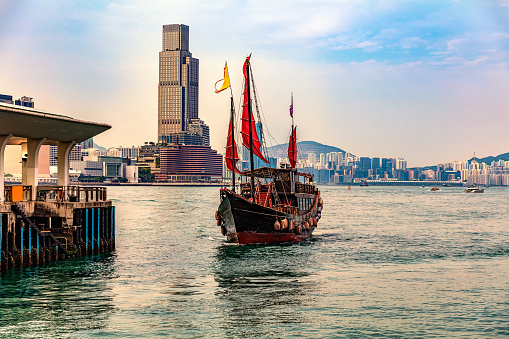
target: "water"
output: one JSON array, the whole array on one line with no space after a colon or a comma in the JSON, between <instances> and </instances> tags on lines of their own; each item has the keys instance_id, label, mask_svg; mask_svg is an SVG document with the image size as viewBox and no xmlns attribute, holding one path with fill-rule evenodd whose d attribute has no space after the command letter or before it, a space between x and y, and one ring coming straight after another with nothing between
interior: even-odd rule
<instances>
[{"instance_id":1,"label":"water","mask_svg":"<svg viewBox=\"0 0 509 339\"><path fill-rule=\"evenodd\" d=\"M357 337L411 338L462 337L489 338L509 336L509 191L505 188L488 188L485 194L464 194L460 188L445 188L436 193L419 187L354 187L349 191L344 187L321 186L325 204L319 226L310 240L300 244L261 246L238 246L225 243L213 216L219 201L217 188L176 187L110 187L108 193L117 207L117 250L113 253L55 263L42 267L11 270L0 274L0 338L152 338L161 337L192 338L309 338Z\"/></svg>"}]
</instances>

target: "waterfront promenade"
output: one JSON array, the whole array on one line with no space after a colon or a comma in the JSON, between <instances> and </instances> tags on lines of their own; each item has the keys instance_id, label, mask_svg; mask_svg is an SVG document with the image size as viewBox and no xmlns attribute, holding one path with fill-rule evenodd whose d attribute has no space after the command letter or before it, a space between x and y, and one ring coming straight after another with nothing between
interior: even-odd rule
<instances>
[{"instance_id":1,"label":"waterfront promenade","mask_svg":"<svg viewBox=\"0 0 509 339\"><path fill-rule=\"evenodd\" d=\"M106 124L78 120L65 116L10 104L0 103L0 181L0 271L21 266L34 266L44 263L84 255L109 251L115 249L115 208L107 197L106 187L82 187L69 183L69 154L73 146L111 128ZM42 145L58 145L58 172L57 185L39 185L38 174L39 151ZM5 185L4 166L5 151L7 146L20 146L20 160L22 167L22 185Z\"/></svg>"}]
</instances>

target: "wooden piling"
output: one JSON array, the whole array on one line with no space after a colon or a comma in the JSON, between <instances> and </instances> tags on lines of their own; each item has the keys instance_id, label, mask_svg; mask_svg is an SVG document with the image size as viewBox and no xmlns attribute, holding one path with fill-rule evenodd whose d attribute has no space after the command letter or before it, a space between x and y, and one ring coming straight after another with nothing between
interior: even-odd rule
<instances>
[{"instance_id":1,"label":"wooden piling","mask_svg":"<svg viewBox=\"0 0 509 339\"><path fill-rule=\"evenodd\" d=\"M100 190L90 191L90 202L82 202L46 204L40 207L34 206L40 202L19 202L0 205L0 271L15 267L32 266L40 265L48 262L61 260L65 257L74 257L101 253L115 250L115 235L114 226L115 211L111 203L97 200L106 194Z\"/></svg>"}]
</instances>

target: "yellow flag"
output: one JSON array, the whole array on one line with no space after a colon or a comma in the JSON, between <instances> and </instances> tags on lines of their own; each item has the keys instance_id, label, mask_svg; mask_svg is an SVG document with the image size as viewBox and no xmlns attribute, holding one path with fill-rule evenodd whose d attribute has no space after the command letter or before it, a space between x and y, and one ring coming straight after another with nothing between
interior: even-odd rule
<instances>
[{"instance_id":1,"label":"yellow flag","mask_svg":"<svg viewBox=\"0 0 509 339\"><path fill-rule=\"evenodd\" d=\"M230 87L230 83L227 66L226 62L225 61L224 74L224 78L216 82L215 87L215 93L218 93ZM222 87L218 90L216 86L218 85L216 84L220 82L223 81Z\"/></svg>"}]
</instances>

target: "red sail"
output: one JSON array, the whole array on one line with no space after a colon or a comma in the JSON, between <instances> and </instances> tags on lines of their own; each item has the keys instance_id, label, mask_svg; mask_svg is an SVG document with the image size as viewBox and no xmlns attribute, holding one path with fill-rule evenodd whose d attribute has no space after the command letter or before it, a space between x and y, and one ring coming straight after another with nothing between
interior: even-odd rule
<instances>
[{"instance_id":1,"label":"red sail","mask_svg":"<svg viewBox=\"0 0 509 339\"><path fill-rule=\"evenodd\" d=\"M296 126L292 131L289 142L288 149L288 155L291 167L294 169L297 161L297 154L296 135Z\"/></svg>"},{"instance_id":2,"label":"red sail","mask_svg":"<svg viewBox=\"0 0 509 339\"><path fill-rule=\"evenodd\" d=\"M242 132L243 145L250 149L249 124L251 123L252 134L253 152L258 157L263 161L269 163L262 154L260 148L261 150L261 144L256 131L254 119L253 114L251 114L251 122L249 117L248 104L251 105L251 102L248 102L249 85L247 80L246 67L246 63L250 60L250 55L245 61L243 69L245 80L243 108L242 119L242 127L241 134ZM252 106L251 107L251 113L253 113Z\"/></svg>"},{"instance_id":3,"label":"red sail","mask_svg":"<svg viewBox=\"0 0 509 339\"><path fill-rule=\"evenodd\" d=\"M226 164L228 169L232 171L235 170L235 172L240 173L236 166L237 161L239 160L235 141L233 139L233 144L232 142L232 138L233 130L232 132L233 123L234 122L230 121L228 135L227 139L226 154L226 159L225 157Z\"/></svg>"}]
</instances>

